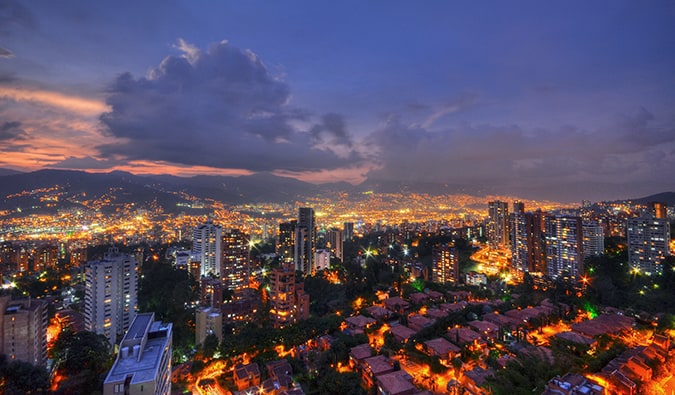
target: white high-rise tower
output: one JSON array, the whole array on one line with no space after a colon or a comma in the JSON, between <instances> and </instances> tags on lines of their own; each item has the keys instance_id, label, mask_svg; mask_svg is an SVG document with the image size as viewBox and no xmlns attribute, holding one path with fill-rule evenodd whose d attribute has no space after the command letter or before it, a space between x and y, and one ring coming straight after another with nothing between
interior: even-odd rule
<instances>
[{"instance_id":1,"label":"white high-rise tower","mask_svg":"<svg viewBox=\"0 0 675 395\"><path fill-rule=\"evenodd\" d=\"M112 344L117 344L118 336L122 336L129 328L137 312L138 268L136 260L132 255L121 254L117 248L110 248L102 260L92 261L87 262L85 269L86 286L85 293L85 323L86 329L106 336Z\"/></svg>"},{"instance_id":2,"label":"white high-rise tower","mask_svg":"<svg viewBox=\"0 0 675 395\"><path fill-rule=\"evenodd\" d=\"M217 277L221 277L222 241L222 227L218 225L214 225L209 219L206 223L201 225L194 230L193 241L193 246L192 253L194 258L200 262L200 276L206 276L213 275Z\"/></svg>"}]
</instances>

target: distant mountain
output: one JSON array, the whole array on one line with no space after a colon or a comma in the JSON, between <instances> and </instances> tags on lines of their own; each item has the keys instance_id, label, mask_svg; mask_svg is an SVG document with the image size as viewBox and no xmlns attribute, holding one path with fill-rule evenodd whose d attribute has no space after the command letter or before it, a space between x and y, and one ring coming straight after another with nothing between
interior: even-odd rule
<instances>
[{"instance_id":1,"label":"distant mountain","mask_svg":"<svg viewBox=\"0 0 675 395\"><path fill-rule=\"evenodd\" d=\"M23 173L22 172L10 169L2 168L0 168L0 177L3 176L19 174Z\"/></svg>"},{"instance_id":2,"label":"distant mountain","mask_svg":"<svg viewBox=\"0 0 675 395\"><path fill-rule=\"evenodd\" d=\"M638 203L646 204L650 202L661 202L669 206L675 206L675 192L664 192L656 194L645 197L633 199L629 199Z\"/></svg>"},{"instance_id":3,"label":"distant mountain","mask_svg":"<svg viewBox=\"0 0 675 395\"><path fill-rule=\"evenodd\" d=\"M178 203L185 201L177 195L149 184L147 179L124 172L100 173L88 173L80 171L60 170L52 170L48 169L28 173L0 176L0 208L4 209L25 208L29 207L41 211L53 211L60 209L81 206L83 201L105 200L111 202L105 206L113 210L118 206L133 202L142 207L156 204L169 209L175 209Z\"/></svg>"},{"instance_id":4,"label":"distant mountain","mask_svg":"<svg viewBox=\"0 0 675 395\"><path fill-rule=\"evenodd\" d=\"M32 208L33 210L48 211L80 206L83 200L91 201L99 199L110 202L106 208L113 210L117 207L129 203L136 203L140 209L156 204L171 212L184 210L185 205L179 203L189 203L177 192L184 192L200 199L212 199L231 204L250 202L290 202L327 191L333 190L339 184L330 184L319 186L294 179L265 173L239 177L225 176L209 176L179 177L167 175L139 176L119 171L108 173L89 173L81 171L47 169L28 173L22 173L0 176L0 209Z\"/></svg>"}]
</instances>

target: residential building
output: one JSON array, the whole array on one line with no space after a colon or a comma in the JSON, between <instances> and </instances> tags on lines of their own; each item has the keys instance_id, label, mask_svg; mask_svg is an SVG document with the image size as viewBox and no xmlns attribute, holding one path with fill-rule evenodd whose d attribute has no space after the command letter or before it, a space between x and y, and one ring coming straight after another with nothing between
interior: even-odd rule
<instances>
[{"instance_id":1,"label":"residential building","mask_svg":"<svg viewBox=\"0 0 675 395\"><path fill-rule=\"evenodd\" d=\"M221 278L226 289L233 290L248 287L250 272L250 264L249 260L250 254L249 238L239 229L230 228L223 231L222 246Z\"/></svg>"},{"instance_id":2,"label":"residential building","mask_svg":"<svg viewBox=\"0 0 675 395\"><path fill-rule=\"evenodd\" d=\"M211 307L205 307L196 309L196 320L195 339L197 345L203 344L206 337L212 334L218 338L218 343L221 343L223 339L223 319L222 312L218 309Z\"/></svg>"},{"instance_id":3,"label":"residential building","mask_svg":"<svg viewBox=\"0 0 675 395\"><path fill-rule=\"evenodd\" d=\"M343 231L339 229L333 228L328 231L327 236L327 246L334 255L337 258L342 261L343 259Z\"/></svg>"},{"instance_id":4,"label":"residential building","mask_svg":"<svg viewBox=\"0 0 675 395\"><path fill-rule=\"evenodd\" d=\"M655 274L662 274L663 270L663 262L670 253L669 245L670 239L670 225L667 219L661 219L650 216L627 219L627 226L628 258L631 269L644 273Z\"/></svg>"},{"instance_id":5,"label":"residential building","mask_svg":"<svg viewBox=\"0 0 675 395\"><path fill-rule=\"evenodd\" d=\"M545 267L544 219L546 215L540 211L532 212L525 212L523 202L516 202L514 205L514 212L510 217L510 241L512 256L512 266L516 271L532 273L545 273Z\"/></svg>"},{"instance_id":6,"label":"residential building","mask_svg":"<svg viewBox=\"0 0 675 395\"><path fill-rule=\"evenodd\" d=\"M47 302L30 298L12 301L10 296L1 296L0 301L0 354L4 354L8 361L22 361L38 366L45 366L47 362L47 328L48 324L47 307Z\"/></svg>"},{"instance_id":7,"label":"residential building","mask_svg":"<svg viewBox=\"0 0 675 395\"><path fill-rule=\"evenodd\" d=\"M296 282L295 273L291 264L273 269L269 275L270 283L269 288L270 314L275 327L283 327L296 322L309 318L309 295L304 292L304 284L301 282Z\"/></svg>"},{"instance_id":8,"label":"residential building","mask_svg":"<svg viewBox=\"0 0 675 395\"><path fill-rule=\"evenodd\" d=\"M290 263L294 262L295 239L297 224L297 220L293 220L288 222L279 223L279 235L276 247L276 253L280 256L283 263Z\"/></svg>"},{"instance_id":9,"label":"residential building","mask_svg":"<svg viewBox=\"0 0 675 395\"><path fill-rule=\"evenodd\" d=\"M172 324L154 320L154 313L143 313L137 315L121 342L116 359L103 384L103 395L110 395L121 394L128 395L166 395L171 394Z\"/></svg>"},{"instance_id":10,"label":"residential building","mask_svg":"<svg viewBox=\"0 0 675 395\"><path fill-rule=\"evenodd\" d=\"M591 256L598 256L604 254L604 231L602 226L595 221L582 221L582 231L583 243L582 250L584 259Z\"/></svg>"},{"instance_id":11,"label":"residential building","mask_svg":"<svg viewBox=\"0 0 675 395\"><path fill-rule=\"evenodd\" d=\"M298 219L295 237L294 262L296 270L301 272L306 275L312 274L315 270L313 261L316 248L316 231L315 214L313 208L301 207L298 213Z\"/></svg>"},{"instance_id":12,"label":"residential building","mask_svg":"<svg viewBox=\"0 0 675 395\"><path fill-rule=\"evenodd\" d=\"M559 215L547 217L545 222L546 228L545 234L546 246L546 259L548 275L554 279L560 277L574 279L578 278L584 273L583 264L583 256L582 251L583 247L582 226L582 217L574 216Z\"/></svg>"},{"instance_id":13,"label":"residential building","mask_svg":"<svg viewBox=\"0 0 675 395\"><path fill-rule=\"evenodd\" d=\"M194 259L200 263L200 277L212 275L217 277L221 277L222 241L222 226L216 225L209 219L206 223L199 226L194 230L193 237L193 245L192 252Z\"/></svg>"},{"instance_id":14,"label":"residential building","mask_svg":"<svg viewBox=\"0 0 675 395\"><path fill-rule=\"evenodd\" d=\"M442 244L441 245L437 245L432 248L432 281L438 283L457 283L459 280L459 266L457 252L453 245Z\"/></svg>"},{"instance_id":15,"label":"residential building","mask_svg":"<svg viewBox=\"0 0 675 395\"><path fill-rule=\"evenodd\" d=\"M85 266L85 326L87 330L105 335L109 340L111 344L116 344L118 336L122 336L129 327L137 312L138 272L137 262L134 256L120 253L118 248L110 248L101 260L89 261Z\"/></svg>"},{"instance_id":16,"label":"residential building","mask_svg":"<svg viewBox=\"0 0 675 395\"><path fill-rule=\"evenodd\" d=\"M500 201L492 201L488 203L488 225L487 223L488 231L488 241L491 248L496 249L501 247L505 247L508 245L509 235L508 218L509 220L508 203Z\"/></svg>"}]
</instances>

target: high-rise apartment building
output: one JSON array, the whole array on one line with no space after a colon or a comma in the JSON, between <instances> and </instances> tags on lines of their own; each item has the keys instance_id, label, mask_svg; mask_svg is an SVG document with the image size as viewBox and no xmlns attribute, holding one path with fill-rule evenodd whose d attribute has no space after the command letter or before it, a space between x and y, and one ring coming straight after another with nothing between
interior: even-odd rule
<instances>
[{"instance_id":1,"label":"high-rise apartment building","mask_svg":"<svg viewBox=\"0 0 675 395\"><path fill-rule=\"evenodd\" d=\"M102 260L90 261L85 265L85 278L86 282L85 295L85 325L86 329L106 336L112 344L116 344L118 338L129 328L137 310L138 274L138 269L136 260L133 256L120 253L117 248L110 248Z\"/></svg>"},{"instance_id":2,"label":"high-rise apartment building","mask_svg":"<svg viewBox=\"0 0 675 395\"><path fill-rule=\"evenodd\" d=\"M221 277L222 241L222 227L218 225L213 224L212 220L208 220L206 223L199 226L194 230L193 237L193 246L192 253L194 257L200 264L200 275L205 276L214 275L212 276Z\"/></svg>"},{"instance_id":3,"label":"high-rise apartment building","mask_svg":"<svg viewBox=\"0 0 675 395\"><path fill-rule=\"evenodd\" d=\"M596 221L583 221L582 225L583 245L583 255L584 259L591 256L598 256L604 254L604 231L602 226Z\"/></svg>"},{"instance_id":4,"label":"high-rise apartment building","mask_svg":"<svg viewBox=\"0 0 675 395\"><path fill-rule=\"evenodd\" d=\"M662 274L663 270L663 262L666 257L670 255L669 245L670 237L670 225L667 219L661 219L651 216L627 219L627 235L629 264L632 269L651 274Z\"/></svg>"},{"instance_id":5,"label":"high-rise apartment building","mask_svg":"<svg viewBox=\"0 0 675 395\"><path fill-rule=\"evenodd\" d=\"M343 259L343 230L333 228L328 231L327 236L327 246L334 255L334 256L342 261Z\"/></svg>"},{"instance_id":6,"label":"high-rise apartment building","mask_svg":"<svg viewBox=\"0 0 675 395\"><path fill-rule=\"evenodd\" d=\"M547 217L545 221L546 259L548 275L554 279L560 277L574 279L578 278L584 273L582 251L583 247L582 224L582 217L559 215Z\"/></svg>"},{"instance_id":7,"label":"high-rise apartment building","mask_svg":"<svg viewBox=\"0 0 675 395\"><path fill-rule=\"evenodd\" d=\"M313 262L314 256L316 249L316 229L315 216L313 208L301 207L299 211L297 226L296 231L294 257L296 270L300 271L306 275L312 274L315 270Z\"/></svg>"},{"instance_id":8,"label":"high-rise apartment building","mask_svg":"<svg viewBox=\"0 0 675 395\"><path fill-rule=\"evenodd\" d=\"M545 256L544 230L544 223L545 215L542 211L530 212L525 212L523 203L519 203L516 210L516 206L514 203L514 211L510 218L510 240L512 256L512 267L517 271L523 273L535 273L544 274L546 265Z\"/></svg>"},{"instance_id":9,"label":"high-rise apartment building","mask_svg":"<svg viewBox=\"0 0 675 395\"><path fill-rule=\"evenodd\" d=\"M131 395L169 395L171 391L172 324L154 320L154 313L143 313L137 315L120 343L117 357L104 382L103 389L103 395L114 395L118 394Z\"/></svg>"},{"instance_id":10,"label":"high-rise apartment building","mask_svg":"<svg viewBox=\"0 0 675 395\"><path fill-rule=\"evenodd\" d=\"M459 280L459 266L457 252L453 245L442 244L441 245L437 245L432 248L432 281L438 283L457 283Z\"/></svg>"},{"instance_id":11,"label":"high-rise apartment building","mask_svg":"<svg viewBox=\"0 0 675 395\"><path fill-rule=\"evenodd\" d=\"M270 315L275 327L283 327L309 318L309 295L304 292L304 284L301 282L296 282L295 273L292 265L283 265L274 269L269 273L270 284L269 289L270 311Z\"/></svg>"},{"instance_id":12,"label":"high-rise apartment building","mask_svg":"<svg viewBox=\"0 0 675 395\"><path fill-rule=\"evenodd\" d=\"M227 229L223 231L222 249L223 253L221 272L223 283L227 289L233 290L248 287L250 272L250 265L249 261L250 253L249 239L240 229Z\"/></svg>"},{"instance_id":13,"label":"high-rise apartment building","mask_svg":"<svg viewBox=\"0 0 675 395\"><path fill-rule=\"evenodd\" d=\"M354 237L354 223L350 222L344 222L343 227L343 241L351 241Z\"/></svg>"},{"instance_id":14,"label":"high-rise apartment building","mask_svg":"<svg viewBox=\"0 0 675 395\"><path fill-rule=\"evenodd\" d=\"M276 249L276 253L280 256L283 263L290 263L294 262L295 241L297 224L297 220L293 220L288 222L279 223L279 235Z\"/></svg>"},{"instance_id":15,"label":"high-rise apartment building","mask_svg":"<svg viewBox=\"0 0 675 395\"><path fill-rule=\"evenodd\" d=\"M509 228L508 229L509 214L507 202L497 201L492 201L488 203L488 237L490 248L495 249L508 246Z\"/></svg>"},{"instance_id":16,"label":"high-rise apartment building","mask_svg":"<svg viewBox=\"0 0 675 395\"><path fill-rule=\"evenodd\" d=\"M657 219L667 219L667 206L665 203L659 202L650 202L649 204L649 208L651 212L651 215L655 217Z\"/></svg>"},{"instance_id":17,"label":"high-rise apartment building","mask_svg":"<svg viewBox=\"0 0 675 395\"><path fill-rule=\"evenodd\" d=\"M48 323L47 302L30 298L12 301L10 296L1 296L0 301L0 354L4 354L8 361L22 361L38 366L45 366L47 362L47 329Z\"/></svg>"}]
</instances>

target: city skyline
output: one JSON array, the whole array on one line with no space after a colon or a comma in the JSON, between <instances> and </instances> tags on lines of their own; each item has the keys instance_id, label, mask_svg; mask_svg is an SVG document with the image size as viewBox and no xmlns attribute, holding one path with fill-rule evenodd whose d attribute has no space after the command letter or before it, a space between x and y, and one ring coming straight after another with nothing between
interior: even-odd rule
<instances>
[{"instance_id":1,"label":"city skyline","mask_svg":"<svg viewBox=\"0 0 675 395\"><path fill-rule=\"evenodd\" d=\"M267 172L314 182L380 180L404 182L432 182L533 198L572 201L639 197L675 189L675 78L675 27L673 2L521 3L470 3L342 2L338 4L199 3L117 2L113 4L30 2L9 2L0 7L0 167L25 171L54 168L100 171L124 170L137 174L211 174L240 175Z\"/></svg>"}]
</instances>

